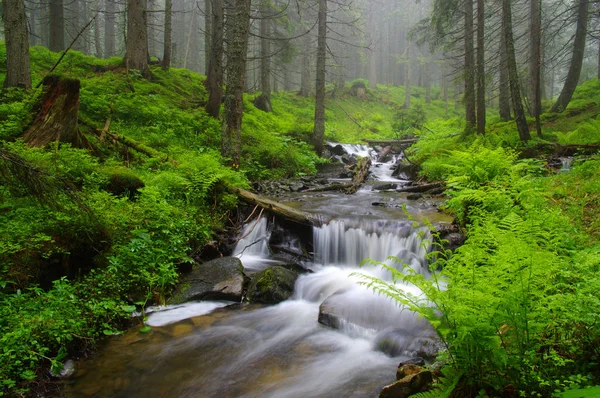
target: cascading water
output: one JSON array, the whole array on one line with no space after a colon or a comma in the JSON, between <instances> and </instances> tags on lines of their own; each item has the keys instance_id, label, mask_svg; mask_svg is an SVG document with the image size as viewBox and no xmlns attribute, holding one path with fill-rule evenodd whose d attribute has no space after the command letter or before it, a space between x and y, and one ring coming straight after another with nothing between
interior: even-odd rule
<instances>
[{"instance_id":1,"label":"cascading water","mask_svg":"<svg viewBox=\"0 0 600 398\"><path fill-rule=\"evenodd\" d=\"M303 265L314 271L298 277L292 298L282 303L268 307L246 306L239 309L217 309L213 312L185 320L177 312L191 310L186 307L172 309L168 318L160 312L150 315L148 324L157 325L148 336L132 331L109 343L90 361L82 364L82 369L64 390L65 396L134 397L156 396L175 397L271 397L275 398L326 397L374 397L383 386L392 382L398 362L414 355L432 355L437 348L437 341L430 325L385 296L377 295L360 283L359 273L392 282L390 272L377 267L359 265L368 258L399 268L398 263L387 259L394 256L417 271L427 275L428 269L421 237L428 238L427 232L407 221L399 209L395 213L372 213L367 217L339 217L313 230L314 261ZM270 232L266 217L260 217L245 226L234 252L241 260L248 273L270 266L268 241ZM357 206L356 198L339 195L327 214L327 208L311 209L334 218L340 210ZM207 302L201 304L201 314L224 304ZM415 295L421 294L416 288L400 285ZM369 150L357 145L354 152ZM310 209L311 203L301 202ZM169 320L178 321L166 326Z\"/></svg>"},{"instance_id":2,"label":"cascading water","mask_svg":"<svg viewBox=\"0 0 600 398\"><path fill-rule=\"evenodd\" d=\"M373 179L382 182L396 182L401 183L407 181L393 177L393 174L395 166L400 157L399 155L391 154L388 160L383 162L378 162L378 153L368 146L363 145L341 144L342 148L350 155L361 157L370 157L372 161L372 166L370 170Z\"/></svg>"}]
</instances>

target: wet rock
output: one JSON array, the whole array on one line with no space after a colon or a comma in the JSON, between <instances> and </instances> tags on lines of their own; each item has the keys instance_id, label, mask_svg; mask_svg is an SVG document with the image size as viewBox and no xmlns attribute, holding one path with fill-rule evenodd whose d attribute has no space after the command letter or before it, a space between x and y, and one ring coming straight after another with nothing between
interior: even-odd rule
<instances>
[{"instance_id":1,"label":"wet rock","mask_svg":"<svg viewBox=\"0 0 600 398\"><path fill-rule=\"evenodd\" d=\"M399 328L391 328L382 330L375 338L375 345L378 350L392 357L402 355L409 356L413 355L431 360L433 360L441 348L442 348L431 326L427 326L420 330L411 330Z\"/></svg>"},{"instance_id":2,"label":"wet rock","mask_svg":"<svg viewBox=\"0 0 600 398\"><path fill-rule=\"evenodd\" d=\"M302 183L295 183L291 185L290 186L290 190L293 192L298 192L302 190L308 188Z\"/></svg>"},{"instance_id":3,"label":"wet rock","mask_svg":"<svg viewBox=\"0 0 600 398\"><path fill-rule=\"evenodd\" d=\"M342 316L340 305L342 300L338 300L346 291L345 289L341 289L329 297L320 305L319 309L318 322L323 325L336 329L340 328Z\"/></svg>"},{"instance_id":4,"label":"wet rock","mask_svg":"<svg viewBox=\"0 0 600 398\"><path fill-rule=\"evenodd\" d=\"M380 202L374 202L373 201L372 206L379 207L386 207L386 203Z\"/></svg>"},{"instance_id":5,"label":"wet rock","mask_svg":"<svg viewBox=\"0 0 600 398\"><path fill-rule=\"evenodd\" d=\"M50 375L55 378L64 379L70 378L75 372L76 370L76 365L74 361L70 359L66 361L65 361L61 370L57 372L56 372L52 370L50 371Z\"/></svg>"},{"instance_id":6,"label":"wet rock","mask_svg":"<svg viewBox=\"0 0 600 398\"><path fill-rule=\"evenodd\" d=\"M218 300L241 301L242 295L244 288L245 277L242 264L239 258L233 257L223 257L204 263L195 265L190 273L183 278L169 302L169 304L178 304L193 300Z\"/></svg>"},{"instance_id":7,"label":"wet rock","mask_svg":"<svg viewBox=\"0 0 600 398\"><path fill-rule=\"evenodd\" d=\"M343 163L348 165L352 165L356 164L358 160L357 159L355 156L346 154L344 155L342 155L341 160Z\"/></svg>"},{"instance_id":8,"label":"wet rock","mask_svg":"<svg viewBox=\"0 0 600 398\"><path fill-rule=\"evenodd\" d=\"M345 170L337 175L339 176L337 177L342 178L352 178L353 176L353 175L352 171L348 170Z\"/></svg>"},{"instance_id":9,"label":"wet rock","mask_svg":"<svg viewBox=\"0 0 600 398\"><path fill-rule=\"evenodd\" d=\"M403 361L399 363L398 368L400 368L405 365L410 364L412 364L420 366L424 366L425 364L425 360L421 357L414 357L407 360Z\"/></svg>"},{"instance_id":10,"label":"wet rock","mask_svg":"<svg viewBox=\"0 0 600 398\"><path fill-rule=\"evenodd\" d=\"M463 245L466 240L466 236L460 232L458 225L454 224L450 224L438 228L439 235L439 239L444 240L443 246L447 250L455 251L459 247Z\"/></svg>"},{"instance_id":11,"label":"wet rock","mask_svg":"<svg viewBox=\"0 0 600 398\"><path fill-rule=\"evenodd\" d=\"M376 191L394 190L398 188L398 184L389 183L390 184L386 184L375 186L372 188L375 192Z\"/></svg>"},{"instance_id":12,"label":"wet rock","mask_svg":"<svg viewBox=\"0 0 600 398\"><path fill-rule=\"evenodd\" d=\"M394 383L383 388L379 395L379 398L405 398L417 393L426 391L431 383L433 382L433 375L431 371L425 370L420 373L404 377L404 378Z\"/></svg>"},{"instance_id":13,"label":"wet rock","mask_svg":"<svg viewBox=\"0 0 600 398\"><path fill-rule=\"evenodd\" d=\"M418 173L420 168L418 165L408 162L406 159L402 159L396 166L395 170L392 174L393 177L409 180L414 180L418 177Z\"/></svg>"},{"instance_id":14,"label":"wet rock","mask_svg":"<svg viewBox=\"0 0 600 398\"><path fill-rule=\"evenodd\" d=\"M420 373L423 369L421 366L413 364L405 364L398 368L396 375L397 380L400 380L407 376L409 376Z\"/></svg>"},{"instance_id":15,"label":"wet rock","mask_svg":"<svg viewBox=\"0 0 600 398\"><path fill-rule=\"evenodd\" d=\"M412 194L408 194L407 197L408 200L418 200L422 198L423 196L422 194L418 193L414 193Z\"/></svg>"},{"instance_id":16,"label":"wet rock","mask_svg":"<svg viewBox=\"0 0 600 398\"><path fill-rule=\"evenodd\" d=\"M338 144L326 143L325 147L331 154L340 156L345 155L347 154L342 145Z\"/></svg>"},{"instance_id":17,"label":"wet rock","mask_svg":"<svg viewBox=\"0 0 600 398\"><path fill-rule=\"evenodd\" d=\"M251 276L251 280L247 292L247 300L252 303L275 304L286 300L292 295L296 280L300 274L280 266L273 266Z\"/></svg>"}]
</instances>

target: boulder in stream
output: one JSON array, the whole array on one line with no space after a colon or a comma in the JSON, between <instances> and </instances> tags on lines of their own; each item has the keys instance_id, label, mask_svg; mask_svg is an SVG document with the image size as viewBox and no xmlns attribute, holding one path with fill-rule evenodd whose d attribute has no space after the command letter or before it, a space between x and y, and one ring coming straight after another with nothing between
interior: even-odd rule
<instances>
[{"instance_id":1,"label":"boulder in stream","mask_svg":"<svg viewBox=\"0 0 600 398\"><path fill-rule=\"evenodd\" d=\"M403 159L398 163L397 162L396 167L392 175L393 177L400 178L408 180L413 180L417 179L420 168L419 165L411 163L407 159Z\"/></svg>"},{"instance_id":2,"label":"boulder in stream","mask_svg":"<svg viewBox=\"0 0 600 398\"><path fill-rule=\"evenodd\" d=\"M433 373L428 370L421 370L417 373L408 375L397 381L383 388L379 395L379 398L406 398L417 393L426 391L431 383L433 382Z\"/></svg>"},{"instance_id":3,"label":"boulder in stream","mask_svg":"<svg viewBox=\"0 0 600 398\"><path fill-rule=\"evenodd\" d=\"M247 300L251 303L274 304L287 300L293 293L296 280L299 274L282 266L273 266L250 276L251 280L247 292Z\"/></svg>"},{"instance_id":4,"label":"boulder in stream","mask_svg":"<svg viewBox=\"0 0 600 398\"><path fill-rule=\"evenodd\" d=\"M236 257L223 257L204 263L195 265L190 273L184 277L169 301L169 304L178 304L194 300L218 300L241 301L246 279L240 259Z\"/></svg>"}]
</instances>

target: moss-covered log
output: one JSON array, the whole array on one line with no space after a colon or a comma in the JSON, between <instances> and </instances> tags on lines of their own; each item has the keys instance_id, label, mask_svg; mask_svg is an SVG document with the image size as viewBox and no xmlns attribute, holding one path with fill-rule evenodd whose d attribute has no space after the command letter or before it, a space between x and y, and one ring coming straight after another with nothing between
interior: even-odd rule
<instances>
[{"instance_id":1,"label":"moss-covered log","mask_svg":"<svg viewBox=\"0 0 600 398\"><path fill-rule=\"evenodd\" d=\"M357 192L360 187L365 181L367 177L372 163L370 157L362 157L354 167L354 174L351 185L350 187L346 189L345 194L353 194Z\"/></svg>"},{"instance_id":2,"label":"moss-covered log","mask_svg":"<svg viewBox=\"0 0 600 398\"><path fill-rule=\"evenodd\" d=\"M405 193L423 193L436 189L441 189L445 188L445 183L443 182L436 182L434 183L417 185L408 187L401 188L396 190L396 192Z\"/></svg>"},{"instance_id":3,"label":"moss-covered log","mask_svg":"<svg viewBox=\"0 0 600 398\"><path fill-rule=\"evenodd\" d=\"M78 129L78 117L80 84L80 80L66 78L56 75L47 75L43 81L43 93L38 106L40 110L24 137L24 141L31 146L41 147L55 141L69 143L75 147L81 148L87 146L87 142Z\"/></svg>"}]
</instances>

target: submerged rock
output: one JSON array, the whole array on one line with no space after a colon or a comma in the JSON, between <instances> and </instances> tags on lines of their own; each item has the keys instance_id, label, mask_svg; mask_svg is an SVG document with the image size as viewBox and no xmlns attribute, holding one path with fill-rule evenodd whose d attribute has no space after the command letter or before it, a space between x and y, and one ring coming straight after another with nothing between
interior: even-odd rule
<instances>
[{"instance_id":1,"label":"submerged rock","mask_svg":"<svg viewBox=\"0 0 600 398\"><path fill-rule=\"evenodd\" d=\"M184 277L169 301L169 304L178 304L193 300L216 300L241 301L244 288L245 277L242 264L239 258L235 257L223 257L204 263L195 265L190 273Z\"/></svg>"},{"instance_id":2,"label":"submerged rock","mask_svg":"<svg viewBox=\"0 0 600 398\"><path fill-rule=\"evenodd\" d=\"M299 274L282 266L272 266L262 271L252 275L247 294L247 300L251 303L274 304L287 300L293 293L296 280Z\"/></svg>"},{"instance_id":3,"label":"submerged rock","mask_svg":"<svg viewBox=\"0 0 600 398\"><path fill-rule=\"evenodd\" d=\"M69 378L75 373L76 369L76 364L73 360L69 359L70 360L65 361L62 368L58 371L51 370L50 373L52 377L61 379L65 379Z\"/></svg>"}]
</instances>

